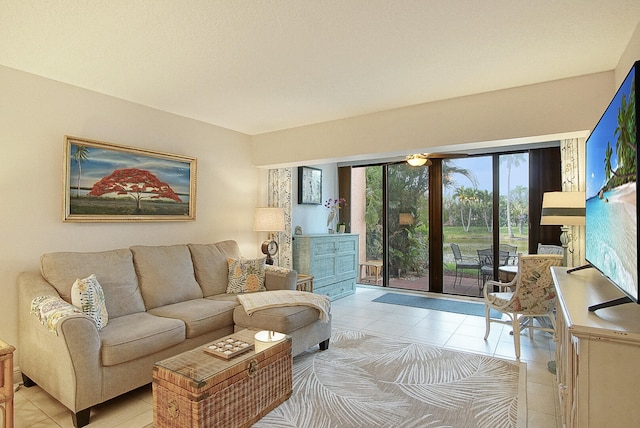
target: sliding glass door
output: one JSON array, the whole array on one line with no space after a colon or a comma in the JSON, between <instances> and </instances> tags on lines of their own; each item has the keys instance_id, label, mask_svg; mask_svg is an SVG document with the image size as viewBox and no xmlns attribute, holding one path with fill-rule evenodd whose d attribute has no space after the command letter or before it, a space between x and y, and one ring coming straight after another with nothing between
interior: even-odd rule
<instances>
[{"instance_id":1,"label":"sliding glass door","mask_svg":"<svg viewBox=\"0 0 640 428\"><path fill-rule=\"evenodd\" d=\"M517 253L528 253L529 239L528 227L529 219L529 158L528 153L516 153L499 156L500 174L500 194L499 198L500 228L499 240L500 250L508 253L506 264L517 264Z\"/></svg>"},{"instance_id":2,"label":"sliding glass door","mask_svg":"<svg viewBox=\"0 0 640 428\"><path fill-rule=\"evenodd\" d=\"M405 163L391 165L387 166L387 210L386 221L388 233L388 256L389 286L398 288L429 291L428 270L429 248L429 194L428 190L429 166L413 167Z\"/></svg>"},{"instance_id":3,"label":"sliding glass door","mask_svg":"<svg viewBox=\"0 0 640 428\"><path fill-rule=\"evenodd\" d=\"M434 160L433 166L412 167L404 163L355 168L353 186L359 186L359 190L352 193L361 195L364 217L360 220L352 218L352 232L360 234L360 283L423 291L434 291L480 297L484 281L498 276L499 265L516 263L517 253L528 251L528 153L517 153L438 160ZM493 258L499 259L501 249L509 256L494 265ZM436 188L437 192L432 194L430 183ZM430 174L438 175L436 181Z\"/></svg>"},{"instance_id":4,"label":"sliding glass door","mask_svg":"<svg viewBox=\"0 0 640 428\"><path fill-rule=\"evenodd\" d=\"M482 156L470 158L444 160L442 169L443 215L442 233L443 239L443 292L447 293L474 296L479 296L482 284L483 274L487 269L483 269L484 253L490 253L493 239L493 156Z\"/></svg>"}]
</instances>

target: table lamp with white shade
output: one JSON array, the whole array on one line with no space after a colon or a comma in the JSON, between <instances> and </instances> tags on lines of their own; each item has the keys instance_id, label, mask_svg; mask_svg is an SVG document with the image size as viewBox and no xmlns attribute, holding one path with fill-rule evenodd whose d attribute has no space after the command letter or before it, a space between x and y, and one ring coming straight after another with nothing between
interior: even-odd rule
<instances>
[{"instance_id":1,"label":"table lamp with white shade","mask_svg":"<svg viewBox=\"0 0 640 428\"><path fill-rule=\"evenodd\" d=\"M543 199L540 225L557 225L561 226L561 232L560 239L564 252L564 266L567 266L567 255L570 238L568 232L571 225L585 225L585 213L586 209L585 192L544 192Z\"/></svg>"}]
</instances>

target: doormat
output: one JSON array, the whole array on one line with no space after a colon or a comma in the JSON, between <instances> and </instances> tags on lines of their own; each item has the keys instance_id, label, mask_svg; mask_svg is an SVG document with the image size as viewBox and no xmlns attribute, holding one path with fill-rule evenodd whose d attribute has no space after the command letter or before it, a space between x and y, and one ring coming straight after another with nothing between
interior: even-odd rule
<instances>
[{"instance_id":1,"label":"doormat","mask_svg":"<svg viewBox=\"0 0 640 428\"><path fill-rule=\"evenodd\" d=\"M485 313L484 304L469 302L419 296L405 294L391 293L387 293L373 300L375 302L392 304L413 307L436 310L469 315L484 317ZM503 316L500 312L492 309L490 313L491 318L499 319Z\"/></svg>"}]
</instances>

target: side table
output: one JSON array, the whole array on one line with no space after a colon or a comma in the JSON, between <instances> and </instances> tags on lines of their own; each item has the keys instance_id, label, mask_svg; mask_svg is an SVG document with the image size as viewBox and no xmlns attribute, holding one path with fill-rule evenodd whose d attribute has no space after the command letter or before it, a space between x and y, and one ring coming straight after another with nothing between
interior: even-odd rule
<instances>
[{"instance_id":1,"label":"side table","mask_svg":"<svg viewBox=\"0 0 640 428\"><path fill-rule=\"evenodd\" d=\"M298 274L296 288L297 290L302 291L313 292L313 281L314 277L310 275L300 274Z\"/></svg>"},{"instance_id":2,"label":"side table","mask_svg":"<svg viewBox=\"0 0 640 428\"><path fill-rule=\"evenodd\" d=\"M360 263L359 267L360 273L360 283L370 282L375 280L376 286L382 278L381 276L383 264L382 260L367 260L366 262ZM371 274L370 270L373 269L373 276L369 275ZM364 269L365 275L363 275L363 267Z\"/></svg>"},{"instance_id":3,"label":"side table","mask_svg":"<svg viewBox=\"0 0 640 428\"><path fill-rule=\"evenodd\" d=\"M13 428L14 424L14 395L13 372L13 353L15 350L14 346L9 345L0 339L0 403L4 422L2 427L9 428Z\"/></svg>"}]
</instances>

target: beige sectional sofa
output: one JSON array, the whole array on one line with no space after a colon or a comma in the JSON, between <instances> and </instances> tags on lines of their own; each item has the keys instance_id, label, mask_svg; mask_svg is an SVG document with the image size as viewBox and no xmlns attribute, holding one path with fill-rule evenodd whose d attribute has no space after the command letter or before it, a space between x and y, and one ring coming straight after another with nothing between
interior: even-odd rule
<instances>
[{"instance_id":1,"label":"beige sectional sofa","mask_svg":"<svg viewBox=\"0 0 640 428\"><path fill-rule=\"evenodd\" d=\"M94 253L54 253L42 255L40 272L25 272L19 276L19 301L20 367L26 387L36 383L73 412L73 424L78 427L89 423L90 407L151 382L153 363L245 328L271 329L291 335L294 356L316 344L326 350L331 333L331 322L321 322L318 309L306 305L263 309L248 317L235 294L227 294L228 258L241 258L236 241L225 241L214 244L192 244L165 246L140 246ZM81 313L71 313L47 325L33 313L32 304L37 296L52 295L61 306L71 302L71 289L74 281L95 274L104 292L108 322L100 331L90 318ZM266 267L265 284L267 290L295 289L297 275L295 271Z\"/></svg>"}]
</instances>

